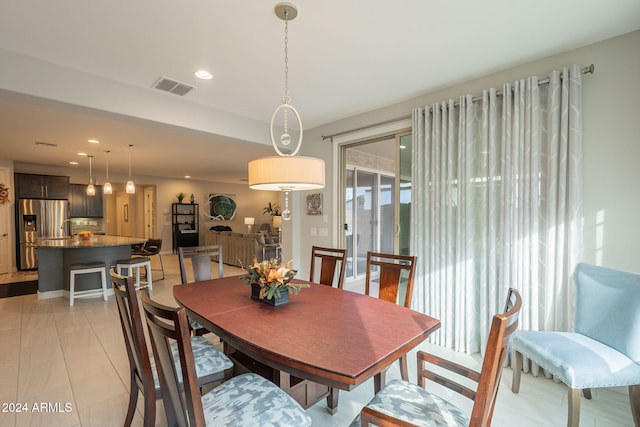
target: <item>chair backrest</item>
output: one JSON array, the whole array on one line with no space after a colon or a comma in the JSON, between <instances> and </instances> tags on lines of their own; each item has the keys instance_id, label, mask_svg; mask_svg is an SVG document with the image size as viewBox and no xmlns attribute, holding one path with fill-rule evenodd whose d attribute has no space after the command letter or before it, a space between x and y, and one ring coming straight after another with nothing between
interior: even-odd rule
<instances>
[{"instance_id":1,"label":"chair backrest","mask_svg":"<svg viewBox=\"0 0 640 427\"><path fill-rule=\"evenodd\" d=\"M120 320L128 356L131 367L138 380L144 388L145 392L155 393L155 388L154 381L145 334L133 278L122 276L116 273L114 267L111 267L110 272L111 281L117 303ZM146 397L151 399L155 399L155 395Z\"/></svg>"},{"instance_id":2,"label":"chair backrest","mask_svg":"<svg viewBox=\"0 0 640 427\"><path fill-rule=\"evenodd\" d=\"M205 426L203 408L195 368L195 363L191 344L189 324L185 310L166 306L150 299L144 291L140 295L155 357L159 363L158 372L163 374L163 394L169 398L164 404L171 404L179 426ZM181 386L173 360L171 348L171 340L176 340L178 347L185 399L181 399Z\"/></svg>"},{"instance_id":3,"label":"chair backrest","mask_svg":"<svg viewBox=\"0 0 640 427\"><path fill-rule=\"evenodd\" d=\"M640 306L640 274L613 269L584 263L579 263L576 268L574 275L576 287L576 309L574 331L605 344L617 350L636 362L640 364Z\"/></svg>"},{"instance_id":4,"label":"chair backrest","mask_svg":"<svg viewBox=\"0 0 640 427\"><path fill-rule=\"evenodd\" d=\"M379 291L378 298L410 308L413 294L413 287L416 257L412 256L399 255L368 252L367 256L365 290L365 294L370 296L373 269L379 270ZM402 283L406 283L404 301L397 301Z\"/></svg>"},{"instance_id":5,"label":"chair backrest","mask_svg":"<svg viewBox=\"0 0 640 427\"><path fill-rule=\"evenodd\" d=\"M211 246L179 247L178 249L180 270L181 274L181 280L183 284L188 283L187 264L185 260L190 258L192 267L193 281L202 281L212 279L211 266L212 257L218 261L218 274L221 279L223 276L223 268L222 245L212 245Z\"/></svg>"},{"instance_id":6,"label":"chair backrest","mask_svg":"<svg viewBox=\"0 0 640 427\"><path fill-rule=\"evenodd\" d=\"M504 364L510 341L517 328L522 304L521 297L517 290L510 288L507 298L507 306L510 310L505 313L494 315L491 326L477 388L470 420L470 426L490 426Z\"/></svg>"},{"instance_id":7,"label":"chair backrest","mask_svg":"<svg viewBox=\"0 0 640 427\"><path fill-rule=\"evenodd\" d=\"M336 275L337 267L339 268L337 287L342 290L345 276L347 249L337 249L314 246L312 248L310 268L310 281L316 283L332 286ZM319 270L319 279L315 272L316 260L319 260L320 265Z\"/></svg>"},{"instance_id":8,"label":"chair backrest","mask_svg":"<svg viewBox=\"0 0 640 427\"><path fill-rule=\"evenodd\" d=\"M161 250L162 246L162 240L161 238L159 239L148 239L143 248L147 255L154 255L158 254Z\"/></svg>"}]
</instances>

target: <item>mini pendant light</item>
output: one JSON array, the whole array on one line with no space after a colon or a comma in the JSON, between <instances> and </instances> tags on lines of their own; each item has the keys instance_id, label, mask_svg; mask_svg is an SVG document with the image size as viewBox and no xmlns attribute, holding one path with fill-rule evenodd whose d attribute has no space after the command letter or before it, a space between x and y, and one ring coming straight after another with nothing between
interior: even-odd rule
<instances>
[{"instance_id":1,"label":"mini pendant light","mask_svg":"<svg viewBox=\"0 0 640 427\"><path fill-rule=\"evenodd\" d=\"M277 107L272 116L270 126L270 135L272 146L278 155L254 160L248 163L248 179L250 188L258 190L281 191L284 196L284 209L281 216L283 220L288 220L292 217L289 207L289 195L291 191L319 189L325 186L324 160L316 158L296 155L301 148L303 132L302 121L297 111L290 103L288 83L288 22L297 16L297 8L293 4L286 2L276 4L275 13L277 17L285 21L284 55L285 59L285 90L281 105ZM289 130L289 113L298 125L299 132L297 142L294 147ZM282 132L279 138L275 137L276 117L281 110L283 114ZM284 151L279 148L279 144L283 146Z\"/></svg>"},{"instance_id":2,"label":"mini pendant light","mask_svg":"<svg viewBox=\"0 0 640 427\"><path fill-rule=\"evenodd\" d=\"M127 194L134 194L135 192L135 186L132 180L131 179L131 148L134 146L131 144L129 144L129 180L127 181L125 189Z\"/></svg>"},{"instance_id":3,"label":"mini pendant light","mask_svg":"<svg viewBox=\"0 0 640 427\"><path fill-rule=\"evenodd\" d=\"M92 157L94 156L89 155L88 158L89 158L90 168L90 173L89 184L88 184L86 192L88 196L95 196L95 191L94 180L92 174Z\"/></svg>"},{"instance_id":4,"label":"mini pendant light","mask_svg":"<svg viewBox=\"0 0 640 427\"><path fill-rule=\"evenodd\" d=\"M105 150L106 154L107 154L106 161L106 181L103 186L103 193L106 195L112 194L112 186L109 180L109 163L108 156L110 152L109 150Z\"/></svg>"}]
</instances>

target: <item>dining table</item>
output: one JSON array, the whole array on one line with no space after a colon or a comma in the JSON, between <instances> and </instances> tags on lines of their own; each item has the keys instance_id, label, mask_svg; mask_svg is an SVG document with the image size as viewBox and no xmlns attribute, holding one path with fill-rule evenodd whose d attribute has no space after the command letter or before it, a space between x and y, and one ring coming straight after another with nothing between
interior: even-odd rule
<instances>
[{"instance_id":1,"label":"dining table","mask_svg":"<svg viewBox=\"0 0 640 427\"><path fill-rule=\"evenodd\" d=\"M338 404L338 390L350 391L373 376L375 393L383 386L385 372L391 364L403 357L440 327L440 320L408 308L359 293L295 279L294 283L309 285L297 294L289 294L289 303L275 307L251 298L251 288L243 284L239 276L226 277L174 286L173 292L176 302L187 311L188 316L218 336L224 344L225 350L235 362L247 370L260 373L274 382L306 408L311 406L326 397L328 411L335 414Z\"/></svg>"}]
</instances>

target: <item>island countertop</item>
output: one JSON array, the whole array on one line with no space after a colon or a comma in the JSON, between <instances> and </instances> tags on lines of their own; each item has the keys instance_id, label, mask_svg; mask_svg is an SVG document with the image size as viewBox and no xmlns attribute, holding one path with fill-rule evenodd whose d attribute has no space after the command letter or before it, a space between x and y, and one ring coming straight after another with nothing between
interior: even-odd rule
<instances>
[{"instance_id":1,"label":"island countertop","mask_svg":"<svg viewBox=\"0 0 640 427\"><path fill-rule=\"evenodd\" d=\"M93 248L115 246L123 246L142 243L147 240L143 238L102 235L94 235L88 238L81 238L77 236L71 236L63 238L37 238L35 245L39 248L57 248L61 249L70 248Z\"/></svg>"}]
</instances>

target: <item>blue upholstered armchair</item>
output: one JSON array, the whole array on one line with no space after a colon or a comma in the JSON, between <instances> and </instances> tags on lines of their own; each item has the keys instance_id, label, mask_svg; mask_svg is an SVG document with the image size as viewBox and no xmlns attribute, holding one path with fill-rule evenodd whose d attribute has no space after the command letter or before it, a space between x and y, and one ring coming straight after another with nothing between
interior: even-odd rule
<instances>
[{"instance_id":1,"label":"blue upholstered armchair","mask_svg":"<svg viewBox=\"0 0 640 427\"><path fill-rule=\"evenodd\" d=\"M518 394L523 355L530 359L569 387L568 412L568 426L579 426L580 394L583 390L586 398L591 398L590 389L607 387L628 386L633 418L636 426L640 426L640 274L627 272L581 263L576 268L574 275L576 287L576 307L574 332L519 331L513 339L512 344L516 359L516 366L513 377L512 391Z\"/></svg>"}]
</instances>

